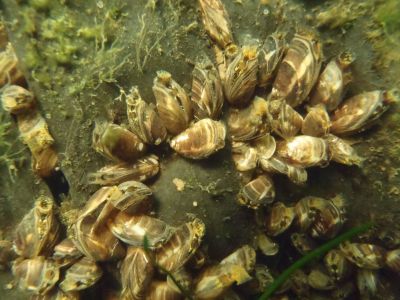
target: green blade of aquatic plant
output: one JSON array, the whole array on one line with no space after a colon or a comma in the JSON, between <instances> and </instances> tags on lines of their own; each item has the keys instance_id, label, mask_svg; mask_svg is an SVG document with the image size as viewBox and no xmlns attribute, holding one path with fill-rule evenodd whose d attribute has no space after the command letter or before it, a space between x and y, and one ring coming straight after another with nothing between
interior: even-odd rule
<instances>
[{"instance_id":1,"label":"green blade of aquatic plant","mask_svg":"<svg viewBox=\"0 0 400 300\"><path fill-rule=\"evenodd\" d=\"M257 300L265 300L269 299L278 288L290 277L292 273L301 268L308 263L313 260L320 257L326 253L330 250L336 247L341 243L353 237L370 229L374 225L371 223L367 223L360 226L353 228L331 240L322 245L296 261L277 277L272 284L267 287L262 295Z\"/></svg>"}]
</instances>

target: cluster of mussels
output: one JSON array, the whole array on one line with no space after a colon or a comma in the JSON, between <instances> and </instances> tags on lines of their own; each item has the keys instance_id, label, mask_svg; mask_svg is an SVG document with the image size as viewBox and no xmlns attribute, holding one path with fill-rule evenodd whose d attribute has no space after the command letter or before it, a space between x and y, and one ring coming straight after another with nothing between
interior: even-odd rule
<instances>
[{"instance_id":1,"label":"cluster of mussels","mask_svg":"<svg viewBox=\"0 0 400 300\"><path fill-rule=\"evenodd\" d=\"M142 98L136 86L125 96L129 128L108 122L97 123L93 133L93 148L114 163L88 175L88 183L102 186L88 201L69 230L69 237L61 241L62 233L55 214L56 206L48 197L40 197L16 229L15 242L1 244L3 262L13 258L12 271L20 288L33 292L37 299L78 299L81 291L93 286L103 275L102 262L118 261L122 299L180 299L184 297L198 299L241 299L229 288L235 283L247 287L248 293L258 293L271 283L273 276L266 265L256 264L256 251L247 244L216 264L205 264L205 257L199 248L205 232L205 224L197 217L178 227L171 226L149 214L151 207L151 189L141 182L159 173L159 159L153 154L146 156L148 145L159 145L166 140L178 154L191 159L204 159L224 147L227 128L232 146L232 156L237 170L244 175L244 184L237 197L239 203L257 211L268 205L268 215L262 218L263 233L257 236L257 247L267 256L277 255L279 246L271 238L284 233L293 222L298 230L290 236L293 246L303 254L312 250L319 240L331 239L338 233L345 221L345 202L340 196L330 200L314 197L303 198L294 207L287 207L281 202L274 203L275 192L270 173L286 174L296 185L307 182L307 167L326 166L331 160L348 165L359 165L363 161L343 136L363 131L383 114L396 97L392 91L369 91L342 101L345 89L351 78L350 65L355 57L346 51L330 61L321 72L323 55L321 45L313 33L297 32L288 46L282 33L273 33L261 45L251 44L238 47L234 41L227 12L220 0L198 0L205 30L213 41L216 67L209 61L195 64L191 96L165 71L158 71L153 86L156 108ZM356 284L362 296L376 292L377 269L385 267L400 272L400 249L388 251L376 245L361 243L345 243L325 255L324 264L313 266L308 272L298 271L281 291L280 299L289 299L284 292L290 289L301 298L309 298L309 288L329 291L334 299L344 299L354 292L355 286L349 278L356 265ZM28 121L29 133L20 125L22 136L34 142L28 144L36 161L49 154L36 153L35 147L51 150L52 139L42 118L36 113ZM33 95L17 86L8 86L2 93L3 107L20 118L20 112L33 111ZM219 120L225 98L230 106L227 127Z\"/></svg>"},{"instance_id":2,"label":"cluster of mussels","mask_svg":"<svg viewBox=\"0 0 400 300\"><path fill-rule=\"evenodd\" d=\"M0 52L0 72L1 100L3 109L15 116L19 130L21 139L28 147L32 155L32 168L37 175L43 178L51 176L55 169L58 161L58 156L53 147L54 140L49 131L46 121L37 109L34 95L28 90L20 85L25 85L25 80L23 75L18 66L18 59L11 44L8 43L6 49Z\"/></svg>"}]
</instances>

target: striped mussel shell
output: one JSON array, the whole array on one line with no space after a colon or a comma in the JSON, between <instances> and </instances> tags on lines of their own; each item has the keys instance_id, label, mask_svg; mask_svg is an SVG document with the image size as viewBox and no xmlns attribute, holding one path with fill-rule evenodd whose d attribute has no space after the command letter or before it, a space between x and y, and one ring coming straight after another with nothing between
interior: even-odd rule
<instances>
[{"instance_id":1,"label":"striped mussel shell","mask_svg":"<svg viewBox=\"0 0 400 300\"><path fill-rule=\"evenodd\" d=\"M393 90L389 91L375 90L377 91L366 92L352 97L344 101L333 113L331 117L332 124L330 129L331 133L341 136L342 135L349 135L363 131L371 126L390 106L398 101L397 91Z\"/></svg>"},{"instance_id":2,"label":"striped mussel shell","mask_svg":"<svg viewBox=\"0 0 400 300\"><path fill-rule=\"evenodd\" d=\"M105 157L113 161L120 162L132 162L145 154L146 146L143 142L137 135L118 125L105 122L97 122L92 136L92 146L96 151Z\"/></svg>"},{"instance_id":3,"label":"striped mussel shell","mask_svg":"<svg viewBox=\"0 0 400 300\"><path fill-rule=\"evenodd\" d=\"M162 220L145 215L129 215L122 212L112 219L108 221L108 225L112 233L120 240L127 244L138 247L143 245L144 238L146 237L148 242L148 247L153 248L159 247L169 239L173 233L175 229L164 222Z\"/></svg>"},{"instance_id":4,"label":"striped mussel shell","mask_svg":"<svg viewBox=\"0 0 400 300\"><path fill-rule=\"evenodd\" d=\"M167 275L167 281L168 285L178 293L182 293L182 291L175 282L176 280L179 284L181 288L182 287L184 291L191 291L193 287L193 279L190 273L184 268L184 267L180 269L171 274L172 276ZM173 276L174 280L172 278Z\"/></svg>"},{"instance_id":5,"label":"striped mussel shell","mask_svg":"<svg viewBox=\"0 0 400 300\"><path fill-rule=\"evenodd\" d=\"M169 272L173 272L181 268L193 255L195 253L201 242L205 233L205 224L199 219L194 219L194 220L186 223L177 228L168 241L161 247L157 249L155 259L157 264Z\"/></svg>"},{"instance_id":6,"label":"striped mussel shell","mask_svg":"<svg viewBox=\"0 0 400 300\"><path fill-rule=\"evenodd\" d=\"M400 249L394 249L396 250L391 250L387 252L385 262L386 260L386 266L393 271L396 272L400 273Z\"/></svg>"},{"instance_id":7,"label":"striped mussel shell","mask_svg":"<svg viewBox=\"0 0 400 300\"><path fill-rule=\"evenodd\" d=\"M212 64L196 64L193 73L191 100L193 105L194 113L195 118L200 119L206 118L217 119L221 114L224 100L223 95L222 85L217 71Z\"/></svg>"},{"instance_id":8,"label":"striped mussel shell","mask_svg":"<svg viewBox=\"0 0 400 300\"><path fill-rule=\"evenodd\" d=\"M225 125L221 122L208 119L202 119L194 124L183 132L175 137L170 141L170 145L176 152L185 157L195 159L202 159L211 155L221 149L225 146L225 140L226 132Z\"/></svg>"},{"instance_id":9,"label":"striped mussel shell","mask_svg":"<svg viewBox=\"0 0 400 300\"><path fill-rule=\"evenodd\" d=\"M259 61L258 80L258 84L260 87L264 87L270 84L276 72L278 66L282 59L286 49L286 44L284 36L281 32L275 32L267 37L262 46L259 53Z\"/></svg>"},{"instance_id":10,"label":"striped mussel shell","mask_svg":"<svg viewBox=\"0 0 400 300\"><path fill-rule=\"evenodd\" d=\"M312 33L296 33L290 44L281 64L278 69L277 75L274 81L271 98L276 99L284 98L289 105L293 107L299 106L306 99L318 78L322 61L322 49L321 44Z\"/></svg>"},{"instance_id":11,"label":"striped mussel shell","mask_svg":"<svg viewBox=\"0 0 400 300\"><path fill-rule=\"evenodd\" d=\"M257 82L258 61L257 57L258 55L258 51L256 46L247 45L242 48L232 62L227 66L225 79L223 82L224 94L227 101L233 106L242 107L247 105L252 98Z\"/></svg>"},{"instance_id":12,"label":"striped mussel shell","mask_svg":"<svg viewBox=\"0 0 400 300\"><path fill-rule=\"evenodd\" d=\"M108 230L106 220L112 215L116 213L117 209L109 202L113 199L118 199L123 195L116 185L111 187L103 187L90 197L78 218L78 220L72 225L73 242L80 252L89 258L95 261L102 261L116 259L123 257L125 254L125 249L116 237Z\"/></svg>"},{"instance_id":13,"label":"striped mussel shell","mask_svg":"<svg viewBox=\"0 0 400 300\"><path fill-rule=\"evenodd\" d=\"M181 294L176 291L165 281L159 281L153 280L150 285L145 299L148 300L181 300L182 298Z\"/></svg>"},{"instance_id":14,"label":"striped mussel shell","mask_svg":"<svg viewBox=\"0 0 400 300\"><path fill-rule=\"evenodd\" d=\"M255 249L248 245L244 245L233 252L226 257L222 260L221 259L220 265L238 265L242 267L248 272L250 273L254 268L256 260L256 254Z\"/></svg>"},{"instance_id":15,"label":"striped mussel shell","mask_svg":"<svg viewBox=\"0 0 400 300\"><path fill-rule=\"evenodd\" d=\"M122 287L121 296L124 299L144 299L152 280L154 269L153 261L150 256L151 254L147 252L142 248L138 247L128 247L126 255L122 262L120 269Z\"/></svg>"},{"instance_id":16,"label":"striped mussel shell","mask_svg":"<svg viewBox=\"0 0 400 300\"><path fill-rule=\"evenodd\" d=\"M294 109L290 105L286 104L284 100L273 100L269 101L268 106L268 118L272 128L273 132L285 139L296 136L301 129L303 125L303 117Z\"/></svg>"},{"instance_id":17,"label":"striped mussel shell","mask_svg":"<svg viewBox=\"0 0 400 300\"><path fill-rule=\"evenodd\" d=\"M154 108L154 105L146 103L142 98L140 94L137 86L133 86L126 98L127 110L127 115L130 127L131 130L143 141L148 144L158 145L164 141L167 135L167 131L165 127L157 113Z\"/></svg>"},{"instance_id":18,"label":"striped mussel shell","mask_svg":"<svg viewBox=\"0 0 400 300\"><path fill-rule=\"evenodd\" d=\"M273 202L275 197L275 190L273 182L271 178L267 175L259 175L259 176L242 187L237 196L237 200L239 204L247 207L253 209L257 209Z\"/></svg>"},{"instance_id":19,"label":"striped mussel shell","mask_svg":"<svg viewBox=\"0 0 400 300\"><path fill-rule=\"evenodd\" d=\"M173 79L171 74L165 71L158 71L153 83L153 92L156 99L158 113L168 132L173 135L177 135L186 129L189 125L192 119L192 105L186 91Z\"/></svg>"},{"instance_id":20,"label":"striped mussel shell","mask_svg":"<svg viewBox=\"0 0 400 300\"><path fill-rule=\"evenodd\" d=\"M310 252L316 248L317 247L317 243L305 233L304 233L295 232L290 235L290 237L292 244L300 254L304 255Z\"/></svg>"},{"instance_id":21,"label":"striped mussel shell","mask_svg":"<svg viewBox=\"0 0 400 300\"><path fill-rule=\"evenodd\" d=\"M341 229L343 225L346 220L345 207L336 205L333 201L329 200L324 208L317 214L311 227L311 235L315 238L327 239L331 239L336 236Z\"/></svg>"},{"instance_id":22,"label":"striped mussel shell","mask_svg":"<svg viewBox=\"0 0 400 300\"><path fill-rule=\"evenodd\" d=\"M252 144L256 150L258 159L263 159L267 160L271 158L275 153L276 149L276 142L275 138L271 135L270 134L266 134L266 135L260 137L252 141Z\"/></svg>"},{"instance_id":23,"label":"striped mussel shell","mask_svg":"<svg viewBox=\"0 0 400 300\"><path fill-rule=\"evenodd\" d=\"M374 270L364 269L362 268L357 270L356 278L356 282L359 293L361 295L361 299L369 299L377 293L378 285L379 283L378 272Z\"/></svg>"},{"instance_id":24,"label":"striped mussel shell","mask_svg":"<svg viewBox=\"0 0 400 300\"><path fill-rule=\"evenodd\" d=\"M8 83L15 84L24 82L24 76L21 70L18 65L18 59L16 55L15 51L11 44L12 43L8 43L5 50L0 52L0 86L3 86Z\"/></svg>"},{"instance_id":25,"label":"striped mussel shell","mask_svg":"<svg viewBox=\"0 0 400 300\"><path fill-rule=\"evenodd\" d=\"M285 159L289 162L297 166L306 168L316 166L326 166L329 161L329 149L328 144L325 140L321 138L303 135L300 135L278 143L277 154L281 157Z\"/></svg>"},{"instance_id":26,"label":"striped mussel shell","mask_svg":"<svg viewBox=\"0 0 400 300\"><path fill-rule=\"evenodd\" d=\"M299 228L301 232L306 232L314 222L318 214L328 206L328 200L318 197L312 196L308 196L301 199L297 202L295 206L296 222L297 227Z\"/></svg>"},{"instance_id":27,"label":"striped mussel shell","mask_svg":"<svg viewBox=\"0 0 400 300\"><path fill-rule=\"evenodd\" d=\"M340 250L336 249L332 249L325 255L324 259L324 263L326 267L328 272L332 277L335 281L340 281L347 277L351 273L352 269L352 265L351 264L346 258Z\"/></svg>"},{"instance_id":28,"label":"striped mussel shell","mask_svg":"<svg viewBox=\"0 0 400 300\"><path fill-rule=\"evenodd\" d=\"M318 267L314 267L308 275L308 284L314 289L322 291L331 290L335 288L335 282L334 280L326 270L323 266L316 266Z\"/></svg>"},{"instance_id":29,"label":"striped mussel shell","mask_svg":"<svg viewBox=\"0 0 400 300\"><path fill-rule=\"evenodd\" d=\"M58 243L60 234L61 227L56 215L56 206L53 200L46 196L41 196L36 200L34 208L27 213L17 227L15 233L15 238L13 242L13 246L15 251L19 256L29 258L42 255L50 255L53 251L54 246Z\"/></svg>"},{"instance_id":30,"label":"striped mussel shell","mask_svg":"<svg viewBox=\"0 0 400 300\"><path fill-rule=\"evenodd\" d=\"M382 268L385 264L386 250L381 247L377 245L364 243L355 243L345 242L340 245L340 249L346 258L360 268L372 270L376 270Z\"/></svg>"},{"instance_id":31,"label":"striped mussel shell","mask_svg":"<svg viewBox=\"0 0 400 300\"><path fill-rule=\"evenodd\" d=\"M249 281L252 277L248 274L254 269L255 261L255 250L248 246L240 248L221 261L219 264L210 266L203 270L195 280L194 294L197 299L217 299L230 288L229 287L235 283L239 285Z\"/></svg>"},{"instance_id":32,"label":"striped mussel shell","mask_svg":"<svg viewBox=\"0 0 400 300\"><path fill-rule=\"evenodd\" d=\"M216 42L220 48L224 49L229 45L233 43L233 37L231 29L231 26L228 14L221 0L200 0L199 2L201 15L203 23L205 30L212 40Z\"/></svg>"},{"instance_id":33,"label":"striped mussel shell","mask_svg":"<svg viewBox=\"0 0 400 300\"><path fill-rule=\"evenodd\" d=\"M59 267L53 260L47 259L43 256L36 256L36 257L24 260L20 258L15 261L12 268L12 272L20 289L28 291L37 294L43 295L49 292L56 284L59 279L60 272Z\"/></svg>"},{"instance_id":34,"label":"striped mussel shell","mask_svg":"<svg viewBox=\"0 0 400 300\"><path fill-rule=\"evenodd\" d=\"M267 216L266 225L267 234L272 236L276 236L282 233L289 228L293 221L295 216L295 212L294 207L289 207L285 206L282 202L275 202L270 209Z\"/></svg>"},{"instance_id":35,"label":"striped mussel shell","mask_svg":"<svg viewBox=\"0 0 400 300\"><path fill-rule=\"evenodd\" d=\"M35 102L34 95L28 90L20 86L16 85L8 85L2 90L1 95L1 100L3 108L6 111L13 114L19 114L27 112L35 108Z\"/></svg>"},{"instance_id":36,"label":"striped mussel shell","mask_svg":"<svg viewBox=\"0 0 400 300\"><path fill-rule=\"evenodd\" d=\"M322 137L328 135L331 124L329 116L325 108L321 105L317 105L309 108L307 114L304 119L302 126L302 134L317 137Z\"/></svg>"},{"instance_id":37,"label":"striped mussel shell","mask_svg":"<svg viewBox=\"0 0 400 300\"><path fill-rule=\"evenodd\" d=\"M88 184L107 185L116 185L126 181L138 181L142 182L147 180L157 175L160 169L159 160L156 155L151 154L151 155L138 159L134 164L119 163L119 164L108 165L95 172L88 174Z\"/></svg>"},{"instance_id":38,"label":"striped mussel shell","mask_svg":"<svg viewBox=\"0 0 400 300\"><path fill-rule=\"evenodd\" d=\"M249 141L264 135L270 131L270 125L268 121L267 114L267 110L268 104L266 100L260 97L255 97L251 104L247 108L239 110L240 109L231 109L228 119L228 126L230 138L234 141Z\"/></svg>"},{"instance_id":39,"label":"striped mussel shell","mask_svg":"<svg viewBox=\"0 0 400 300\"><path fill-rule=\"evenodd\" d=\"M279 244L275 242L269 237L265 234L263 233L259 233L256 238L258 249L266 256L272 256L276 255L279 251Z\"/></svg>"},{"instance_id":40,"label":"striped mussel shell","mask_svg":"<svg viewBox=\"0 0 400 300\"><path fill-rule=\"evenodd\" d=\"M351 52L345 51L329 62L321 73L313 91L310 97L310 102L309 100L310 106L323 105L329 113L330 112L337 108L342 101L345 87L350 81L351 76L350 67L355 58Z\"/></svg>"},{"instance_id":41,"label":"striped mussel shell","mask_svg":"<svg viewBox=\"0 0 400 300\"><path fill-rule=\"evenodd\" d=\"M59 287L65 292L79 291L88 288L92 286L100 279L103 274L102 269L93 261L86 257L84 257L75 263L66 271L64 281L60 282Z\"/></svg>"},{"instance_id":42,"label":"striped mussel shell","mask_svg":"<svg viewBox=\"0 0 400 300\"><path fill-rule=\"evenodd\" d=\"M256 168L257 164L258 157L258 153L255 147L253 147L249 144L244 142L232 142L232 158L234 162L235 166L238 171L243 172L253 170Z\"/></svg>"},{"instance_id":43,"label":"striped mussel shell","mask_svg":"<svg viewBox=\"0 0 400 300\"><path fill-rule=\"evenodd\" d=\"M328 143L331 159L332 160L338 163L346 165L352 165L361 166L364 159L358 155L355 149L351 146L349 142L334 135L330 134L325 137L325 139Z\"/></svg>"},{"instance_id":44,"label":"striped mussel shell","mask_svg":"<svg viewBox=\"0 0 400 300\"><path fill-rule=\"evenodd\" d=\"M54 252L52 257L60 266L61 267L69 266L75 262L83 255L78 249L70 238L66 238L59 243L54 247Z\"/></svg>"},{"instance_id":45,"label":"striped mussel shell","mask_svg":"<svg viewBox=\"0 0 400 300\"><path fill-rule=\"evenodd\" d=\"M271 173L275 173L287 175L290 180L296 184L301 185L306 182L308 177L307 172L304 168L293 165L289 163L283 159L275 155L267 159L263 157L260 157L259 160L260 167L265 171Z\"/></svg>"}]
</instances>

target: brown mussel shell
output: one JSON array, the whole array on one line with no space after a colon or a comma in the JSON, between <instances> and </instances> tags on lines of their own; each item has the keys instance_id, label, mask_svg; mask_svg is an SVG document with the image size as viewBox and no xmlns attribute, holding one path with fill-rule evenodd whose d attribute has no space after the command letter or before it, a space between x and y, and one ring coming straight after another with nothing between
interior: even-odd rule
<instances>
[{"instance_id":1,"label":"brown mussel shell","mask_svg":"<svg viewBox=\"0 0 400 300\"><path fill-rule=\"evenodd\" d=\"M186 92L177 82L172 79L172 75L165 71L158 71L153 84L153 92L156 99L158 113L168 132L173 135L177 135L186 129L189 125L192 118L192 105Z\"/></svg>"},{"instance_id":2,"label":"brown mussel shell","mask_svg":"<svg viewBox=\"0 0 400 300\"><path fill-rule=\"evenodd\" d=\"M328 135L331 124L329 116L326 110L322 105L317 105L319 106L310 107L307 114L304 119L302 127L302 134L317 137L322 137Z\"/></svg>"},{"instance_id":3,"label":"brown mussel shell","mask_svg":"<svg viewBox=\"0 0 400 300\"><path fill-rule=\"evenodd\" d=\"M322 50L321 43L316 39L314 34L300 33L296 33L290 44L281 64L278 69L277 75L274 82L271 97L274 99L284 98L289 105L293 107L299 106L307 97L314 85L318 77L322 61Z\"/></svg>"},{"instance_id":4,"label":"brown mussel shell","mask_svg":"<svg viewBox=\"0 0 400 300\"><path fill-rule=\"evenodd\" d=\"M255 179L251 181L241 188L237 197L237 200L240 205L246 206L252 209L257 209L268 204L273 202L275 197L275 190L274 185L272 180L269 176L265 175L260 175Z\"/></svg>"},{"instance_id":5,"label":"brown mussel shell","mask_svg":"<svg viewBox=\"0 0 400 300\"><path fill-rule=\"evenodd\" d=\"M227 67L225 79L223 82L224 94L226 99L231 105L241 107L246 106L252 98L257 82L258 63L257 56L258 54L256 46L244 46L231 63Z\"/></svg>"},{"instance_id":6,"label":"brown mussel shell","mask_svg":"<svg viewBox=\"0 0 400 300\"><path fill-rule=\"evenodd\" d=\"M109 185L114 185L119 184L126 181L138 181L142 182L157 175L160 169L158 156L152 154L151 155L138 159L134 164L118 163L120 164L109 165L102 168L96 172L90 173L88 175L88 184Z\"/></svg>"},{"instance_id":7,"label":"brown mussel shell","mask_svg":"<svg viewBox=\"0 0 400 300\"><path fill-rule=\"evenodd\" d=\"M66 272L64 280L58 286L65 292L79 291L88 288L96 283L101 277L103 273L102 269L93 261L87 257L83 257L78 261L71 266Z\"/></svg>"},{"instance_id":8,"label":"brown mussel shell","mask_svg":"<svg viewBox=\"0 0 400 300\"><path fill-rule=\"evenodd\" d=\"M166 139L167 133L166 129L160 118L154 108L154 104L148 104L142 99L137 86L133 86L126 98L127 108L127 114L130 127L133 132L143 141L148 144L158 145Z\"/></svg>"},{"instance_id":9,"label":"brown mussel shell","mask_svg":"<svg viewBox=\"0 0 400 300\"><path fill-rule=\"evenodd\" d=\"M146 150L146 146L137 135L122 127L115 124L107 123L96 123L92 138L92 146L96 151L105 157L113 161L120 162L131 162L144 155Z\"/></svg>"},{"instance_id":10,"label":"brown mussel shell","mask_svg":"<svg viewBox=\"0 0 400 300\"><path fill-rule=\"evenodd\" d=\"M288 229L294 219L295 215L294 208L292 207L287 207L281 202L275 202L270 209L267 218L266 222L266 226L267 234L272 236L276 236L282 233Z\"/></svg>"},{"instance_id":11,"label":"brown mussel shell","mask_svg":"<svg viewBox=\"0 0 400 300\"><path fill-rule=\"evenodd\" d=\"M213 65L211 64L203 66L203 65L196 64L193 73L192 90L191 99L194 110L194 114L197 119L209 118L216 119L220 116L224 102L222 85L217 71Z\"/></svg>"},{"instance_id":12,"label":"brown mussel shell","mask_svg":"<svg viewBox=\"0 0 400 300\"><path fill-rule=\"evenodd\" d=\"M209 156L221 149L225 146L225 140L226 132L225 125L221 122L208 119L202 119L194 124L186 130L173 138L170 142L171 147L179 154L185 157L195 159L201 159Z\"/></svg>"},{"instance_id":13,"label":"brown mussel shell","mask_svg":"<svg viewBox=\"0 0 400 300\"><path fill-rule=\"evenodd\" d=\"M193 256L200 244L205 233L205 224L199 219L195 219L192 221L184 224L176 229L168 241L160 248L156 249L156 264L169 272L173 272L179 269Z\"/></svg>"},{"instance_id":14,"label":"brown mussel shell","mask_svg":"<svg viewBox=\"0 0 400 300\"><path fill-rule=\"evenodd\" d=\"M121 297L124 299L144 299L144 298L152 279L154 270L153 261L149 254L144 249L136 247L128 247L127 254L122 263L120 269L122 286Z\"/></svg>"},{"instance_id":15,"label":"brown mussel shell","mask_svg":"<svg viewBox=\"0 0 400 300\"><path fill-rule=\"evenodd\" d=\"M166 281L152 281L148 290L148 293L145 298L147 300L179 300L183 299L183 298L180 293L177 292L172 288L170 286Z\"/></svg>"},{"instance_id":16,"label":"brown mussel shell","mask_svg":"<svg viewBox=\"0 0 400 300\"><path fill-rule=\"evenodd\" d=\"M35 100L33 94L28 90L20 86L16 85L10 85L5 87L1 93L1 99L2 105L4 110L12 114L19 114L24 113L31 110L35 108Z\"/></svg>"},{"instance_id":17,"label":"brown mussel shell","mask_svg":"<svg viewBox=\"0 0 400 300\"><path fill-rule=\"evenodd\" d=\"M355 149L346 141L336 136L330 134L325 137L325 139L328 143L330 153L331 157L331 160L342 164L351 166L352 165L361 166L364 159L358 155Z\"/></svg>"},{"instance_id":18,"label":"brown mussel shell","mask_svg":"<svg viewBox=\"0 0 400 300\"><path fill-rule=\"evenodd\" d=\"M19 83L24 83L24 76L18 65L18 59L14 50L11 44L12 43L8 43L5 50L0 52L0 87L8 83L14 84Z\"/></svg>"},{"instance_id":19,"label":"brown mussel shell","mask_svg":"<svg viewBox=\"0 0 400 300\"><path fill-rule=\"evenodd\" d=\"M385 263L386 250L379 246L371 244L359 243L354 243L346 242L340 245L340 249L346 258L347 259L358 266L360 268L372 270L376 270L382 268Z\"/></svg>"}]
</instances>

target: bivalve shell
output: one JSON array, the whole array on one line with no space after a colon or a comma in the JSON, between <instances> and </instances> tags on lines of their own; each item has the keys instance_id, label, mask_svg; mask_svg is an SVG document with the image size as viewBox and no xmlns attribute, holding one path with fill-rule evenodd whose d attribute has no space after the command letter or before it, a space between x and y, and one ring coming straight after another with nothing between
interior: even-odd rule
<instances>
[{"instance_id":1,"label":"bivalve shell","mask_svg":"<svg viewBox=\"0 0 400 300\"><path fill-rule=\"evenodd\" d=\"M225 140L226 132L225 125L221 122L208 119L202 119L183 132L172 139L170 143L171 147L182 156L194 159L201 159L209 156L221 149L225 146Z\"/></svg>"},{"instance_id":2,"label":"bivalve shell","mask_svg":"<svg viewBox=\"0 0 400 300\"><path fill-rule=\"evenodd\" d=\"M293 107L299 106L306 98L310 92L318 78L322 61L322 48L320 42L316 39L314 34L300 33L296 33L290 44L287 52L283 60L278 69L278 73L274 82L271 96L274 99L284 98L289 105Z\"/></svg>"},{"instance_id":3,"label":"bivalve shell","mask_svg":"<svg viewBox=\"0 0 400 300\"><path fill-rule=\"evenodd\" d=\"M8 43L6 49L0 52L0 87L5 85L6 83L10 83L14 84L24 82L24 76L18 65L18 59L12 46L11 43Z\"/></svg>"},{"instance_id":4,"label":"bivalve shell","mask_svg":"<svg viewBox=\"0 0 400 300\"><path fill-rule=\"evenodd\" d=\"M144 299L147 291L152 280L154 269L152 258L149 256L151 255L141 248L135 247L128 247L127 254L122 263L120 269L122 286L121 297L124 299Z\"/></svg>"},{"instance_id":5,"label":"bivalve shell","mask_svg":"<svg viewBox=\"0 0 400 300\"><path fill-rule=\"evenodd\" d=\"M317 137L322 137L328 134L331 124L329 116L325 108L321 105L317 105L309 108L308 112L304 119L302 127L302 134Z\"/></svg>"},{"instance_id":6,"label":"bivalve shell","mask_svg":"<svg viewBox=\"0 0 400 300\"><path fill-rule=\"evenodd\" d=\"M191 100L193 104L194 114L197 119L209 118L216 119L220 116L224 102L222 85L217 71L213 65L202 65L196 64L193 72L192 91Z\"/></svg>"},{"instance_id":7,"label":"bivalve shell","mask_svg":"<svg viewBox=\"0 0 400 300\"><path fill-rule=\"evenodd\" d=\"M181 300L182 296L172 288L169 285L165 280L165 282L159 281L153 281L150 286L149 289L148 293L145 298L147 300Z\"/></svg>"},{"instance_id":8,"label":"bivalve shell","mask_svg":"<svg viewBox=\"0 0 400 300\"><path fill-rule=\"evenodd\" d=\"M336 110L334 112L331 118L332 124L330 129L331 133L341 136L342 135L349 135L363 131L368 128L393 104L399 100L395 90L387 91L375 90L377 91L366 92L352 97L344 101L340 107Z\"/></svg>"},{"instance_id":9,"label":"bivalve shell","mask_svg":"<svg viewBox=\"0 0 400 300\"><path fill-rule=\"evenodd\" d=\"M146 150L146 146L137 135L122 127L115 124L107 123L96 123L92 138L92 145L94 149L108 159L118 162L131 162L144 155Z\"/></svg>"},{"instance_id":10,"label":"bivalve shell","mask_svg":"<svg viewBox=\"0 0 400 300\"><path fill-rule=\"evenodd\" d=\"M336 162L346 165L352 165L361 166L364 159L358 155L355 149L346 141L334 135L330 134L325 137L325 139L328 143L331 159Z\"/></svg>"},{"instance_id":11,"label":"bivalve shell","mask_svg":"<svg viewBox=\"0 0 400 300\"><path fill-rule=\"evenodd\" d=\"M281 157L287 160L291 163L304 168L316 166L326 166L329 160L329 152L328 143L324 139L305 135L300 135L282 142L278 143L277 154Z\"/></svg>"},{"instance_id":12,"label":"bivalve shell","mask_svg":"<svg viewBox=\"0 0 400 300\"><path fill-rule=\"evenodd\" d=\"M127 109L127 114L130 127L133 132L143 141L148 144L158 145L166 139L167 133L166 129L160 118L154 108L152 104L147 103L142 99L137 86L134 86L126 97Z\"/></svg>"},{"instance_id":13,"label":"bivalve shell","mask_svg":"<svg viewBox=\"0 0 400 300\"><path fill-rule=\"evenodd\" d=\"M74 264L66 271L65 278L59 285L61 289L65 292L78 291L82 290L94 285L101 277L103 273L102 269L93 261L86 257L84 257Z\"/></svg>"},{"instance_id":14,"label":"bivalve shell","mask_svg":"<svg viewBox=\"0 0 400 300\"><path fill-rule=\"evenodd\" d=\"M9 85L4 88L1 94L1 99L2 105L4 110L13 114L20 114L32 110L35 106L35 100L33 94L28 90L20 86L16 85Z\"/></svg>"},{"instance_id":15,"label":"bivalve shell","mask_svg":"<svg viewBox=\"0 0 400 300\"><path fill-rule=\"evenodd\" d=\"M273 202L275 197L275 190L274 185L272 180L269 176L265 175L259 175L257 178L251 181L242 187L237 197L237 200L240 205L246 206L252 209L257 209L268 204Z\"/></svg>"},{"instance_id":16,"label":"bivalve shell","mask_svg":"<svg viewBox=\"0 0 400 300\"><path fill-rule=\"evenodd\" d=\"M243 107L247 105L252 98L257 82L257 76L258 66L257 55L258 55L256 46L244 46L231 63L227 67L225 80L223 82L224 94L226 99L231 105Z\"/></svg>"},{"instance_id":17,"label":"bivalve shell","mask_svg":"<svg viewBox=\"0 0 400 300\"><path fill-rule=\"evenodd\" d=\"M287 207L281 202L276 202L271 208L267 217L266 224L266 229L268 234L272 236L276 236L282 233L287 229L288 229L292 222L295 216L294 207Z\"/></svg>"},{"instance_id":18,"label":"bivalve shell","mask_svg":"<svg viewBox=\"0 0 400 300\"><path fill-rule=\"evenodd\" d=\"M386 250L385 250L379 246L371 244L345 242L345 243L341 244L340 249L348 260L355 264L360 268L372 270L376 270L381 268L385 265L385 260Z\"/></svg>"},{"instance_id":19,"label":"bivalve shell","mask_svg":"<svg viewBox=\"0 0 400 300\"><path fill-rule=\"evenodd\" d=\"M205 224L199 219L195 219L179 227L176 230L167 242L160 248L156 249L156 263L169 272L173 272L179 269L193 256L200 244L205 233Z\"/></svg>"},{"instance_id":20,"label":"bivalve shell","mask_svg":"<svg viewBox=\"0 0 400 300\"><path fill-rule=\"evenodd\" d=\"M388 251L386 255L386 266L390 268L392 270L396 272L400 273L400 249L396 249L394 250Z\"/></svg>"},{"instance_id":21,"label":"bivalve shell","mask_svg":"<svg viewBox=\"0 0 400 300\"><path fill-rule=\"evenodd\" d=\"M169 133L176 135L185 130L189 125L192 118L192 106L189 98L186 92L177 82L172 79L172 75L165 71L158 71L153 84L153 92L156 99L158 113Z\"/></svg>"}]
</instances>

